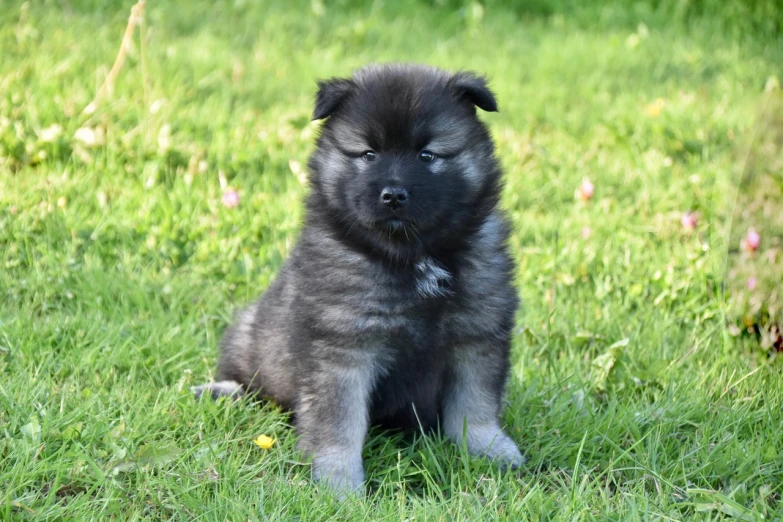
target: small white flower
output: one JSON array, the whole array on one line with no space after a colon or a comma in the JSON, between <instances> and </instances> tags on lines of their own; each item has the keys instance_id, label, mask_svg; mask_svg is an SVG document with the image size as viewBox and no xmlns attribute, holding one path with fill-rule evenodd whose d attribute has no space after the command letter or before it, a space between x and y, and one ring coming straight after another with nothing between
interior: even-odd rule
<instances>
[{"instance_id":1,"label":"small white flower","mask_svg":"<svg viewBox=\"0 0 783 522\"><path fill-rule=\"evenodd\" d=\"M74 139L89 147L93 147L103 143L103 133L99 130L88 127L80 127L74 134Z\"/></svg>"},{"instance_id":2,"label":"small white flower","mask_svg":"<svg viewBox=\"0 0 783 522\"><path fill-rule=\"evenodd\" d=\"M61 126L57 124L52 125L43 129L39 132L39 136L42 142L50 143L54 141L61 135L63 130Z\"/></svg>"}]
</instances>

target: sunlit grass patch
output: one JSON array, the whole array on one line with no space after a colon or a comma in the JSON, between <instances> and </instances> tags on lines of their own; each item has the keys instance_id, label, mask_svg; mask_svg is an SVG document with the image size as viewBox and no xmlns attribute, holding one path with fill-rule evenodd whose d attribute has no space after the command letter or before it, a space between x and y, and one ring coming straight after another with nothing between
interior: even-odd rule
<instances>
[{"instance_id":1,"label":"sunlit grass patch","mask_svg":"<svg viewBox=\"0 0 783 522\"><path fill-rule=\"evenodd\" d=\"M599 7L481 2L320 3L197 2L186 5L149 2L112 89L85 115L116 59L132 2L4 3L0 12L0 351L0 519L271 519L537 519L776 519L783 509L783 378L772 340L755 327L779 311L779 196L775 183L780 153L762 107L778 90L770 79L781 76L783 45L772 33L742 29L752 18L727 31L728 17L695 4L667 22L668 3ZM504 422L532 461L520 472L503 472L436 437L411 438L372 431L365 448L369 498L340 504L311 485L287 415L268 403L193 400L188 389L212 377L220 335L237 307L256 297L270 282L297 238L307 186L305 165L318 127L309 121L315 79L341 74L372 60L412 60L486 73L499 100L501 113L482 116L491 128L507 178L502 202L516 230L510 242L519 265L516 280L524 303L519 315ZM259 434L275 441L269 450L258 447Z\"/></svg>"}]
</instances>

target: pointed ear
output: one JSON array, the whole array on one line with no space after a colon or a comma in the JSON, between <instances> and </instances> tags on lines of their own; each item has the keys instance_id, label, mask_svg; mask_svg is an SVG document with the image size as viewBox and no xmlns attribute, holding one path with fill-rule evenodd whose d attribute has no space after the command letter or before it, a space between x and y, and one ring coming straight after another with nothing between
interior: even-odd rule
<instances>
[{"instance_id":1,"label":"pointed ear","mask_svg":"<svg viewBox=\"0 0 783 522\"><path fill-rule=\"evenodd\" d=\"M490 112L498 112L498 107L495 98L488 86L486 79L471 72L459 72L453 76L451 82L458 96L462 97L481 109Z\"/></svg>"},{"instance_id":2,"label":"pointed ear","mask_svg":"<svg viewBox=\"0 0 783 522\"><path fill-rule=\"evenodd\" d=\"M318 90L312 120L318 120L330 116L353 90L356 86L352 80L339 78L334 78L327 80L318 80Z\"/></svg>"}]
</instances>

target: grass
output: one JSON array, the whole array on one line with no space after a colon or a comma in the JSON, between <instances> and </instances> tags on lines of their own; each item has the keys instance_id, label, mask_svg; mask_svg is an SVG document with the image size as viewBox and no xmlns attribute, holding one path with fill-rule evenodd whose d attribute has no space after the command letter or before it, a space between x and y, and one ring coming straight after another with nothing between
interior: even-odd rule
<instances>
[{"instance_id":1,"label":"grass","mask_svg":"<svg viewBox=\"0 0 783 522\"><path fill-rule=\"evenodd\" d=\"M4 2L0 17L0 436L0 520L176 519L225 520L479 520L781 519L783 515L783 374L780 357L761 350L754 336L731 334L722 282L727 272L736 196L757 123L774 91L764 91L770 77L783 78L783 39L774 30L726 29L727 20L702 13L668 23L665 11L617 3L571 11L556 2L539 14L499 3L434 6L406 2L323 7L321 2L262 3L231 1L148 4L144 24L112 91L93 114L83 114L110 69L127 20L130 2ZM437 437L409 440L373 432L365 447L369 497L340 503L312 487L285 414L265 404L193 401L187 387L210 379L215 367L217 342L234 309L258 296L270 282L296 238L306 187L301 176L317 127L309 122L315 78L346 74L369 61L410 60L486 72L499 98L501 113L487 115L508 179L503 201L516 227L511 246L519 262L518 286L523 298L504 422L532 461L523 471L504 473ZM595 197L584 203L573 196L583 177L595 183ZM690 209L701 216L696 231L683 231L679 216ZM241 195L236 209L220 204L229 186ZM278 439L269 451L251 443L261 433Z\"/></svg>"}]
</instances>

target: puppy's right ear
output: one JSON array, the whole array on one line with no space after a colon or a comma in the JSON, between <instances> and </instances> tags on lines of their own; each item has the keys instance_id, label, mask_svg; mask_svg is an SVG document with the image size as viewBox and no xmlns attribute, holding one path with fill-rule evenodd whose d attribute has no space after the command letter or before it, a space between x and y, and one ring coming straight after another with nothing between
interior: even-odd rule
<instances>
[{"instance_id":1,"label":"puppy's right ear","mask_svg":"<svg viewBox=\"0 0 783 522\"><path fill-rule=\"evenodd\" d=\"M351 79L333 78L328 80L319 80L314 111L312 120L317 120L325 118L331 115L345 99L355 88L355 84Z\"/></svg>"}]
</instances>

